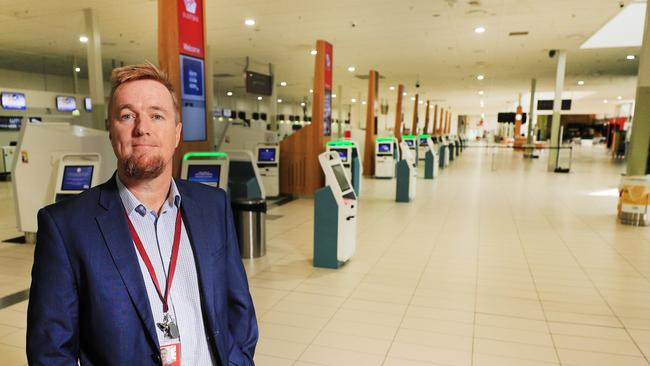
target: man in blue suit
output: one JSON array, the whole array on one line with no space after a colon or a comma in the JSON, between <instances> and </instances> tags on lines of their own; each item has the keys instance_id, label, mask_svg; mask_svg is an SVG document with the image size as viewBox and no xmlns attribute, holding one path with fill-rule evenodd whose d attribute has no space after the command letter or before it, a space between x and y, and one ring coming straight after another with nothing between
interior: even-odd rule
<instances>
[{"instance_id":1,"label":"man in blue suit","mask_svg":"<svg viewBox=\"0 0 650 366\"><path fill-rule=\"evenodd\" d=\"M253 355L258 336L257 323L245 273L240 257L229 203L225 193L221 190L172 178L172 161L182 130L175 93L166 75L151 64L124 67L114 70L108 112L109 136L118 161L117 172L110 180L75 197L44 208L38 214L38 230L28 311L27 340L27 355L30 365L171 365L239 365L253 365Z\"/></svg>"}]
</instances>

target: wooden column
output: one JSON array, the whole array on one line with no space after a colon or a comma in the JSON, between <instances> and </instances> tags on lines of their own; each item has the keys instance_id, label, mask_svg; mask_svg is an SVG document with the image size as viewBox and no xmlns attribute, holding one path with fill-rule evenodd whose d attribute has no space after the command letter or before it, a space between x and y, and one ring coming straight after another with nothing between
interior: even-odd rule
<instances>
[{"instance_id":1,"label":"wooden column","mask_svg":"<svg viewBox=\"0 0 650 366\"><path fill-rule=\"evenodd\" d=\"M285 194L289 194L301 196L312 196L316 190L323 186L324 180L318 161L318 155L325 150L324 143L330 137L324 137L324 121L332 116L325 116L326 98L331 97L331 76L327 77L328 69L331 74L333 62L332 53L332 45L326 41L318 40L316 44L317 54L315 58L312 112L312 123L304 127L292 135L281 141L280 146L281 159L280 170L280 191ZM325 88L328 81L330 85L330 89Z\"/></svg>"},{"instance_id":2,"label":"wooden column","mask_svg":"<svg viewBox=\"0 0 650 366\"><path fill-rule=\"evenodd\" d=\"M434 107L433 120L433 128L432 132L434 135L438 135L439 134L438 125L438 107L437 103Z\"/></svg>"},{"instance_id":3,"label":"wooden column","mask_svg":"<svg viewBox=\"0 0 650 366\"><path fill-rule=\"evenodd\" d=\"M429 126L429 122L430 106L430 102L428 99L426 103L425 118L425 124L423 130L423 134L428 134Z\"/></svg>"},{"instance_id":4,"label":"wooden column","mask_svg":"<svg viewBox=\"0 0 650 366\"><path fill-rule=\"evenodd\" d=\"M375 136L376 135L374 122L375 116L374 106L377 95L378 72L374 70L370 70L369 74L366 119L365 144L364 147L363 172L364 176L374 177L374 165Z\"/></svg>"},{"instance_id":5,"label":"wooden column","mask_svg":"<svg viewBox=\"0 0 650 366\"><path fill-rule=\"evenodd\" d=\"M401 142L402 113L403 113L402 109L403 101L404 86L401 84L399 84L397 90L397 100L395 120L394 129L394 135L397 140Z\"/></svg>"},{"instance_id":6,"label":"wooden column","mask_svg":"<svg viewBox=\"0 0 650 366\"><path fill-rule=\"evenodd\" d=\"M440 110L440 118L439 131L439 135L444 135L445 122L444 115L445 117L445 112L444 108L441 107Z\"/></svg>"},{"instance_id":7,"label":"wooden column","mask_svg":"<svg viewBox=\"0 0 650 366\"><path fill-rule=\"evenodd\" d=\"M412 127L410 133L411 135L415 135L417 134L418 120L418 110L419 94L415 94L415 98L413 112L413 116Z\"/></svg>"},{"instance_id":8,"label":"wooden column","mask_svg":"<svg viewBox=\"0 0 650 366\"><path fill-rule=\"evenodd\" d=\"M446 112L446 117L447 123L446 134L450 134L451 130L451 113L449 109Z\"/></svg>"},{"instance_id":9,"label":"wooden column","mask_svg":"<svg viewBox=\"0 0 650 366\"><path fill-rule=\"evenodd\" d=\"M204 0L196 0L196 7L188 9L182 0L158 0L158 59L159 67L168 74L181 107L181 117L183 105L181 91L181 73L180 56L191 56L193 60L204 62L205 52L205 23L203 18ZM184 128L188 127L190 123L203 124L205 128L205 139L196 141L185 141L186 136L183 134L173 159L173 175L179 178L182 158L185 153L193 151L207 151L211 150L207 129L208 121L211 121L211 112L207 108L206 94L211 93L207 88L207 75L203 62L203 78L202 83L205 112L205 121L199 121L193 120L181 121L185 124Z\"/></svg>"}]
</instances>

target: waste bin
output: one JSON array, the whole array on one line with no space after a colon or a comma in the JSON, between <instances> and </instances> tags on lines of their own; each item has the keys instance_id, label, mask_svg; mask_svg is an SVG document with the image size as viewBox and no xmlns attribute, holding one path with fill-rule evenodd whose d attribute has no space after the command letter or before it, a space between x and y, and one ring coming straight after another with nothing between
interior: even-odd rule
<instances>
[{"instance_id":1,"label":"waste bin","mask_svg":"<svg viewBox=\"0 0 650 366\"><path fill-rule=\"evenodd\" d=\"M235 199L231 202L241 257L248 259L260 257L266 255L266 247L265 226L267 205L265 199Z\"/></svg>"}]
</instances>

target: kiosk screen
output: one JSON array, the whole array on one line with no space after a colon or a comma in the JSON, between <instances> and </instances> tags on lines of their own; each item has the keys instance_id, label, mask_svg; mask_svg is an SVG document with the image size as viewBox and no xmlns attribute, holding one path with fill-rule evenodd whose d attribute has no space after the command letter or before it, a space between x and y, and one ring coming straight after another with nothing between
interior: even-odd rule
<instances>
[{"instance_id":1,"label":"kiosk screen","mask_svg":"<svg viewBox=\"0 0 650 366\"><path fill-rule=\"evenodd\" d=\"M383 153L390 154L391 146L391 144L389 143L379 143L378 146L378 151L379 153Z\"/></svg>"},{"instance_id":2,"label":"kiosk screen","mask_svg":"<svg viewBox=\"0 0 650 366\"><path fill-rule=\"evenodd\" d=\"M428 142L427 143L427 138L420 138L420 146L427 146Z\"/></svg>"},{"instance_id":3,"label":"kiosk screen","mask_svg":"<svg viewBox=\"0 0 650 366\"><path fill-rule=\"evenodd\" d=\"M274 148L260 148L258 151L258 162L275 162L276 160L276 149Z\"/></svg>"},{"instance_id":4,"label":"kiosk screen","mask_svg":"<svg viewBox=\"0 0 650 366\"><path fill-rule=\"evenodd\" d=\"M187 178L189 181L201 183L214 187L219 187L220 174L221 170L221 165L189 165L188 168Z\"/></svg>"},{"instance_id":5,"label":"kiosk screen","mask_svg":"<svg viewBox=\"0 0 650 366\"><path fill-rule=\"evenodd\" d=\"M404 140L409 147L409 148L413 148L414 146L414 141L410 139L406 139Z\"/></svg>"},{"instance_id":6,"label":"kiosk screen","mask_svg":"<svg viewBox=\"0 0 650 366\"><path fill-rule=\"evenodd\" d=\"M79 191L88 189L91 185L94 167L95 166L90 165L78 166L69 165L64 167L63 177L62 182L61 190L66 191Z\"/></svg>"},{"instance_id":7,"label":"kiosk screen","mask_svg":"<svg viewBox=\"0 0 650 366\"><path fill-rule=\"evenodd\" d=\"M341 160L344 163L348 162L348 150L346 149L339 149L333 148L330 150L338 153Z\"/></svg>"},{"instance_id":8,"label":"kiosk screen","mask_svg":"<svg viewBox=\"0 0 650 366\"><path fill-rule=\"evenodd\" d=\"M332 165L332 169L338 183L340 187L342 193L344 193L351 189L350 185L348 183L342 164L335 164L337 165Z\"/></svg>"}]
</instances>

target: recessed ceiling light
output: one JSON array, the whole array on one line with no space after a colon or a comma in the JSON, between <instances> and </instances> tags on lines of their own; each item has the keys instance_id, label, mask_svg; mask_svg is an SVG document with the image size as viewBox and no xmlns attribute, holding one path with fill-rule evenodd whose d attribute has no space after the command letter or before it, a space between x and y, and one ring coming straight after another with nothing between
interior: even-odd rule
<instances>
[{"instance_id":1,"label":"recessed ceiling light","mask_svg":"<svg viewBox=\"0 0 650 366\"><path fill-rule=\"evenodd\" d=\"M247 19L245 19L244 23L245 25L250 27L255 25L256 23L257 22L253 19L249 18Z\"/></svg>"},{"instance_id":2,"label":"recessed ceiling light","mask_svg":"<svg viewBox=\"0 0 650 366\"><path fill-rule=\"evenodd\" d=\"M306 104L305 102L301 102L300 105L304 107Z\"/></svg>"},{"instance_id":3,"label":"recessed ceiling light","mask_svg":"<svg viewBox=\"0 0 650 366\"><path fill-rule=\"evenodd\" d=\"M231 91L229 91L225 94L228 96L232 96L233 94L233 92Z\"/></svg>"},{"instance_id":4,"label":"recessed ceiling light","mask_svg":"<svg viewBox=\"0 0 650 366\"><path fill-rule=\"evenodd\" d=\"M281 81L280 84L280 86L285 87L287 86L287 82L285 81Z\"/></svg>"},{"instance_id":5,"label":"recessed ceiling light","mask_svg":"<svg viewBox=\"0 0 650 366\"><path fill-rule=\"evenodd\" d=\"M83 35L79 37L79 41L82 43L86 43L90 40L89 39L87 36L83 36Z\"/></svg>"},{"instance_id":6,"label":"recessed ceiling light","mask_svg":"<svg viewBox=\"0 0 650 366\"><path fill-rule=\"evenodd\" d=\"M481 90L477 93L480 95L484 95L484 92L485 91Z\"/></svg>"},{"instance_id":7,"label":"recessed ceiling light","mask_svg":"<svg viewBox=\"0 0 650 366\"><path fill-rule=\"evenodd\" d=\"M423 101L421 100L417 102L419 103L418 104L422 105L423 103Z\"/></svg>"},{"instance_id":8,"label":"recessed ceiling light","mask_svg":"<svg viewBox=\"0 0 650 366\"><path fill-rule=\"evenodd\" d=\"M332 94L331 96L332 98L336 98L338 96L336 94Z\"/></svg>"},{"instance_id":9,"label":"recessed ceiling light","mask_svg":"<svg viewBox=\"0 0 650 366\"><path fill-rule=\"evenodd\" d=\"M484 33L486 30L486 28L482 26L478 26L480 27L476 27L474 30L475 33Z\"/></svg>"},{"instance_id":10,"label":"recessed ceiling light","mask_svg":"<svg viewBox=\"0 0 650 366\"><path fill-rule=\"evenodd\" d=\"M582 86L586 83L582 80L581 80L576 83L580 86Z\"/></svg>"},{"instance_id":11,"label":"recessed ceiling light","mask_svg":"<svg viewBox=\"0 0 650 366\"><path fill-rule=\"evenodd\" d=\"M605 99L604 98L603 103L607 104L609 102L607 101L609 100Z\"/></svg>"},{"instance_id":12,"label":"recessed ceiling light","mask_svg":"<svg viewBox=\"0 0 650 366\"><path fill-rule=\"evenodd\" d=\"M366 105L366 101L362 101L361 103L362 105Z\"/></svg>"},{"instance_id":13,"label":"recessed ceiling light","mask_svg":"<svg viewBox=\"0 0 650 366\"><path fill-rule=\"evenodd\" d=\"M485 76L484 78L484 75L480 74L481 75L477 75L476 78L478 80L484 80Z\"/></svg>"},{"instance_id":14,"label":"recessed ceiling light","mask_svg":"<svg viewBox=\"0 0 650 366\"><path fill-rule=\"evenodd\" d=\"M395 89L395 87L394 86L390 86L389 89L390 91L394 91Z\"/></svg>"},{"instance_id":15,"label":"recessed ceiling light","mask_svg":"<svg viewBox=\"0 0 650 366\"><path fill-rule=\"evenodd\" d=\"M415 101L415 97L413 96L409 99L411 99L411 101Z\"/></svg>"},{"instance_id":16,"label":"recessed ceiling light","mask_svg":"<svg viewBox=\"0 0 650 366\"><path fill-rule=\"evenodd\" d=\"M317 55L317 50L313 49L310 51L311 56L312 55Z\"/></svg>"},{"instance_id":17,"label":"recessed ceiling light","mask_svg":"<svg viewBox=\"0 0 650 366\"><path fill-rule=\"evenodd\" d=\"M260 96L258 96L257 99L259 101L261 101L263 98Z\"/></svg>"},{"instance_id":18,"label":"recessed ceiling light","mask_svg":"<svg viewBox=\"0 0 650 366\"><path fill-rule=\"evenodd\" d=\"M636 56L634 55L627 55L626 58L628 60L635 60L636 58Z\"/></svg>"},{"instance_id":19,"label":"recessed ceiling light","mask_svg":"<svg viewBox=\"0 0 650 366\"><path fill-rule=\"evenodd\" d=\"M480 106L483 107L484 107L485 103L484 104L484 100L481 100L480 102Z\"/></svg>"},{"instance_id":20,"label":"recessed ceiling light","mask_svg":"<svg viewBox=\"0 0 650 366\"><path fill-rule=\"evenodd\" d=\"M309 89L309 92L310 94L313 93L313 89Z\"/></svg>"},{"instance_id":21,"label":"recessed ceiling light","mask_svg":"<svg viewBox=\"0 0 650 366\"><path fill-rule=\"evenodd\" d=\"M79 67L75 67L74 70L75 72L79 73L81 70L81 68Z\"/></svg>"},{"instance_id":22,"label":"recessed ceiling light","mask_svg":"<svg viewBox=\"0 0 650 366\"><path fill-rule=\"evenodd\" d=\"M403 92L403 96L406 96L407 94L407 92Z\"/></svg>"},{"instance_id":23,"label":"recessed ceiling light","mask_svg":"<svg viewBox=\"0 0 650 366\"><path fill-rule=\"evenodd\" d=\"M278 100L277 98L277 103L282 103L283 101L283 100L279 98Z\"/></svg>"},{"instance_id":24,"label":"recessed ceiling light","mask_svg":"<svg viewBox=\"0 0 650 366\"><path fill-rule=\"evenodd\" d=\"M354 98L352 98L351 101L351 103L356 103L357 100Z\"/></svg>"},{"instance_id":25,"label":"recessed ceiling light","mask_svg":"<svg viewBox=\"0 0 650 366\"><path fill-rule=\"evenodd\" d=\"M617 96L617 100L622 100L622 96Z\"/></svg>"},{"instance_id":26,"label":"recessed ceiling light","mask_svg":"<svg viewBox=\"0 0 650 366\"><path fill-rule=\"evenodd\" d=\"M352 72L356 71L356 68L354 66L350 66L346 69L350 72Z\"/></svg>"}]
</instances>

